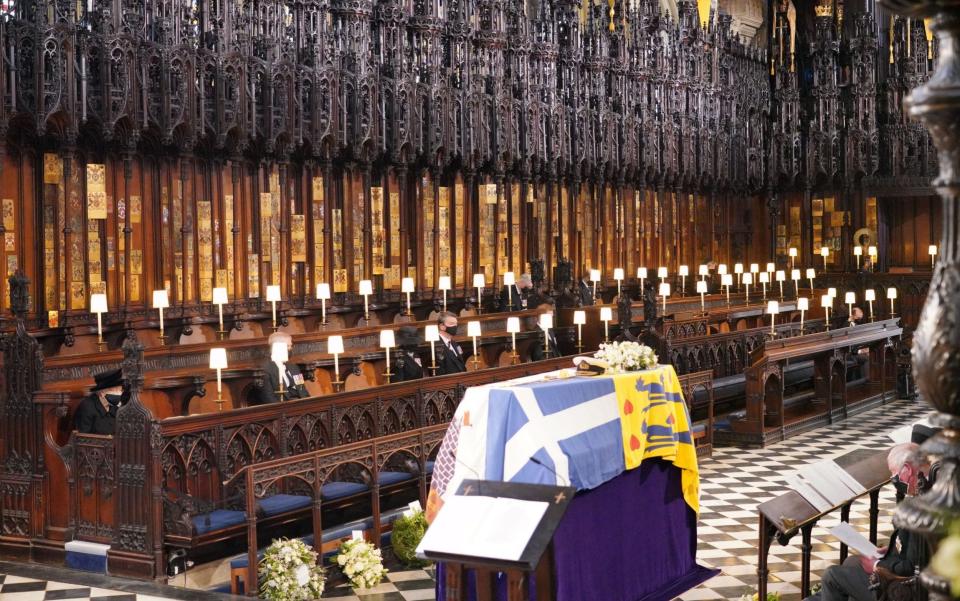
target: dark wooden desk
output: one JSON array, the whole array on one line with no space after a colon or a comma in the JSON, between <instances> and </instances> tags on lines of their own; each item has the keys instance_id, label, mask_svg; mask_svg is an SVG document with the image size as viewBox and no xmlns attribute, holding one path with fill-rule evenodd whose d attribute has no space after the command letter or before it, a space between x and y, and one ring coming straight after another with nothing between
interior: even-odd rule
<instances>
[{"instance_id":1,"label":"dark wooden desk","mask_svg":"<svg viewBox=\"0 0 960 601\"><path fill-rule=\"evenodd\" d=\"M850 506L858 498L868 494L870 499L870 523L869 538L872 543L877 544L878 497L880 489L892 479L886 464L887 452L862 449L853 451L834 460L867 490L864 494L849 498L846 503L821 512L808 503L798 492L791 490L758 506L759 521L758 596L761 600L766 598L768 572L767 563L769 550L774 538L782 545L788 544L791 538L800 532L802 536L801 553L801 599L810 595L810 564L812 547L811 543L812 529L821 518L839 508L841 512L841 521L849 521ZM841 545L840 562L846 558L847 550L846 545Z\"/></svg>"}]
</instances>

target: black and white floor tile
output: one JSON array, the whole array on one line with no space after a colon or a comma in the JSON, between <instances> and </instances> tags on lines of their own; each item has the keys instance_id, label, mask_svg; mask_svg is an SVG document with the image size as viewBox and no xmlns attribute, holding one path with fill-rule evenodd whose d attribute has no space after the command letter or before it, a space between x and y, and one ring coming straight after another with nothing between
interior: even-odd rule
<instances>
[{"instance_id":1,"label":"black and white floor tile","mask_svg":"<svg viewBox=\"0 0 960 601\"><path fill-rule=\"evenodd\" d=\"M805 464L841 455L855 448L884 449L892 445L887 433L897 427L922 418L930 409L924 402L900 401L762 449L717 448L712 458L701 462L701 512L699 526L698 562L722 570L721 574L679 598L684 601L737 599L756 590L757 540L757 505L784 492L786 476ZM135 582L48 568L0 563L0 601L98 600L103 601L158 601L165 598L192 601L242 599L227 595ZM414 601L434 599L433 582L430 571L393 569L381 586L365 591L354 591L345 585L329 588L323 597L341 601ZM769 555L769 591L781 593L781 601L800 600L800 550L798 537L785 546L774 543ZM839 559L839 543L826 532L840 520L838 516L823 520L813 532L812 582L818 582L822 572ZM880 497L880 539L890 536L890 519L895 503L892 487L885 488ZM869 523L867 499L854 503L849 520L866 532Z\"/></svg>"}]
</instances>

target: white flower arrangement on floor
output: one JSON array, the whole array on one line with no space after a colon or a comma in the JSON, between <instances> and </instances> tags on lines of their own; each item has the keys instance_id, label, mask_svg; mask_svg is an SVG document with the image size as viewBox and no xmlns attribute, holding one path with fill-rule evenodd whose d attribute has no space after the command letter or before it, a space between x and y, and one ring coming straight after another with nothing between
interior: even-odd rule
<instances>
[{"instance_id":1,"label":"white flower arrangement on floor","mask_svg":"<svg viewBox=\"0 0 960 601\"><path fill-rule=\"evenodd\" d=\"M259 565L260 596L270 601L304 601L321 598L325 587L325 578L323 569L318 563L318 554L300 539L277 539L267 548Z\"/></svg>"},{"instance_id":2,"label":"white flower arrangement on floor","mask_svg":"<svg viewBox=\"0 0 960 601\"><path fill-rule=\"evenodd\" d=\"M345 542L341 545L339 553L334 559L344 574L350 581L352 586L363 589L377 586L386 574L387 570L383 565L380 551L372 544L360 539L353 539Z\"/></svg>"},{"instance_id":3,"label":"white flower arrangement on floor","mask_svg":"<svg viewBox=\"0 0 960 601\"><path fill-rule=\"evenodd\" d=\"M600 344L598 351L594 354L595 358L605 361L610 367L610 372L619 373L654 368L658 363L658 358L652 347L629 341Z\"/></svg>"}]
</instances>

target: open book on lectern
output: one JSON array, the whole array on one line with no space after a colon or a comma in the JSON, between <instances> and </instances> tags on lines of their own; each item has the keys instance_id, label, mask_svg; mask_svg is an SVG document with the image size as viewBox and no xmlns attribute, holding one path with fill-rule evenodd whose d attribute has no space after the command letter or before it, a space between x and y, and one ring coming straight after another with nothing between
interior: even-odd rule
<instances>
[{"instance_id":1,"label":"open book on lectern","mask_svg":"<svg viewBox=\"0 0 960 601\"><path fill-rule=\"evenodd\" d=\"M456 494L446 499L417 549L418 557L435 561L448 561L474 565L533 570L538 563L575 492L575 488L534 484L512 483L493 481L464 480Z\"/></svg>"}]
</instances>

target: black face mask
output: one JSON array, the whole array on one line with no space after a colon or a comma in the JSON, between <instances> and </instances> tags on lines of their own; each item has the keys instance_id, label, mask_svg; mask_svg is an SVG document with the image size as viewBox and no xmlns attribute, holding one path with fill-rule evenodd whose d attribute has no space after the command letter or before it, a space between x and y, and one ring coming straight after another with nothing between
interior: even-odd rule
<instances>
[{"instance_id":1,"label":"black face mask","mask_svg":"<svg viewBox=\"0 0 960 601\"><path fill-rule=\"evenodd\" d=\"M117 406L121 404L122 399L122 395L114 394L108 394L104 397L110 405Z\"/></svg>"},{"instance_id":2,"label":"black face mask","mask_svg":"<svg viewBox=\"0 0 960 601\"><path fill-rule=\"evenodd\" d=\"M445 327L445 331L451 336L456 336L457 332L457 326L455 325L453 326L443 326Z\"/></svg>"}]
</instances>

